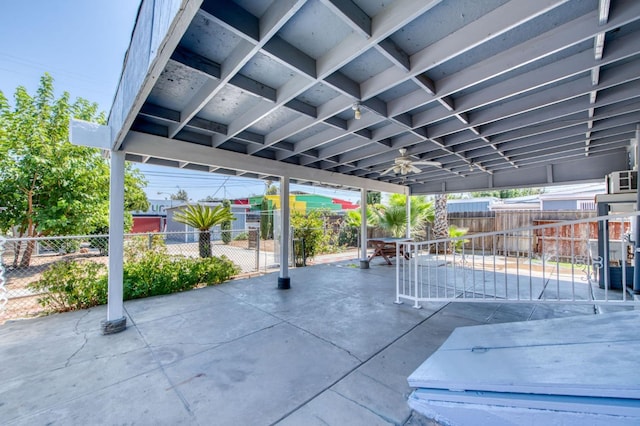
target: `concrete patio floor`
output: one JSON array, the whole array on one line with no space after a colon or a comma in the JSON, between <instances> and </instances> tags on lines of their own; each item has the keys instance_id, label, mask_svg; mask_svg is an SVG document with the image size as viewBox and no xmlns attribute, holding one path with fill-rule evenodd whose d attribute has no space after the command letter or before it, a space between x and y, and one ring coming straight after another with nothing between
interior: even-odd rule
<instances>
[{"instance_id":1,"label":"concrete patio floor","mask_svg":"<svg viewBox=\"0 0 640 426\"><path fill-rule=\"evenodd\" d=\"M178 294L125 302L128 327L122 334L101 336L99 323L107 315L104 307L0 325L0 424L85 424L316 425L431 425L436 424L411 412L406 401L411 390L405 380L458 327L463 326L594 314L593 306L457 303L424 305L423 310L395 304L395 268L374 263L368 271L355 268L356 260L291 270L292 290L277 290L276 275L271 274Z\"/></svg>"}]
</instances>

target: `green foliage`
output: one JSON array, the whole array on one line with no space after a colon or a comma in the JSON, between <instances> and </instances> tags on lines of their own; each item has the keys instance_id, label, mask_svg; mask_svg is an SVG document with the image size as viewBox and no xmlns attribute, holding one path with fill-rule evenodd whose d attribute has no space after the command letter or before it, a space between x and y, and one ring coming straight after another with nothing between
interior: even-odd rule
<instances>
[{"instance_id":1,"label":"green foliage","mask_svg":"<svg viewBox=\"0 0 640 426\"><path fill-rule=\"evenodd\" d=\"M124 278L124 300L167 294L191 289L201 284L212 285L224 282L240 272L240 268L226 257L192 258L169 255L162 239L156 236L151 242L145 237L139 237L127 242L125 249ZM54 311L64 311L87 308L107 303L107 268L103 264L87 261L63 261L54 264L50 269L44 272L42 278L28 287L35 292L47 292L38 300L42 305Z\"/></svg>"},{"instance_id":2,"label":"green foliage","mask_svg":"<svg viewBox=\"0 0 640 426\"><path fill-rule=\"evenodd\" d=\"M467 234L469 228L460 228L452 224L449 228L449 238L457 238L462 237ZM465 243L470 240L464 239L460 239L451 242L453 249L457 252L461 252L462 249Z\"/></svg>"},{"instance_id":3,"label":"green foliage","mask_svg":"<svg viewBox=\"0 0 640 426\"><path fill-rule=\"evenodd\" d=\"M217 206L213 207L199 204L189 205L174 215L174 220L180 223L183 223L200 230L199 239L199 251L200 257L211 257L211 241L209 229L226 221L236 220L229 207Z\"/></svg>"},{"instance_id":4,"label":"green foliage","mask_svg":"<svg viewBox=\"0 0 640 426\"><path fill-rule=\"evenodd\" d=\"M398 238L404 236L406 232L407 218L405 206L392 205L383 208L382 210L377 212L379 224L382 228L391 233L392 236Z\"/></svg>"},{"instance_id":5,"label":"green foliage","mask_svg":"<svg viewBox=\"0 0 640 426\"><path fill-rule=\"evenodd\" d=\"M100 235L98 236L89 238L89 243L91 248L98 249L101 256L108 255L109 240L108 233L109 235L109 230L108 226L104 226L95 229L92 235Z\"/></svg>"},{"instance_id":6,"label":"green foliage","mask_svg":"<svg viewBox=\"0 0 640 426\"><path fill-rule=\"evenodd\" d=\"M178 222L186 224L200 230L205 231L226 221L233 221L235 219L229 207L219 206L210 207L210 206L199 204L189 205L174 215L174 220Z\"/></svg>"},{"instance_id":7,"label":"green foliage","mask_svg":"<svg viewBox=\"0 0 640 426\"><path fill-rule=\"evenodd\" d=\"M266 190L265 195L277 195L278 193L278 187L272 184L268 186Z\"/></svg>"},{"instance_id":8,"label":"green foliage","mask_svg":"<svg viewBox=\"0 0 640 426\"><path fill-rule=\"evenodd\" d=\"M302 263L305 264L307 259L312 258L317 254L326 250L327 242L327 237L324 232L324 215L321 210L312 211L307 214L294 210L291 214L290 222L293 229L293 238L304 242L304 256L301 249L303 245L301 242L295 245L295 252L294 254L296 259L302 259Z\"/></svg>"},{"instance_id":9,"label":"green foliage","mask_svg":"<svg viewBox=\"0 0 640 426\"><path fill-rule=\"evenodd\" d=\"M339 245L343 246L354 247L359 245L359 234L362 222L361 209L351 210L347 211L344 217L338 240ZM377 215L369 207L367 210L367 227L371 228L377 225Z\"/></svg>"},{"instance_id":10,"label":"green foliage","mask_svg":"<svg viewBox=\"0 0 640 426\"><path fill-rule=\"evenodd\" d=\"M412 234L417 234L423 232L426 228L426 223L434 223L435 212L433 203L427 200L425 196L410 196L410 225ZM406 196L399 194L392 194L389 199L389 205L395 207L400 207L406 211Z\"/></svg>"},{"instance_id":11,"label":"green foliage","mask_svg":"<svg viewBox=\"0 0 640 426\"><path fill-rule=\"evenodd\" d=\"M235 241L244 241L248 240L248 234L245 232L240 232L242 233L238 233L234 238Z\"/></svg>"},{"instance_id":12,"label":"green foliage","mask_svg":"<svg viewBox=\"0 0 640 426\"><path fill-rule=\"evenodd\" d=\"M44 292L47 293L38 299L40 304L54 311L61 312L78 309L83 309L107 303L107 287L106 266L102 264L88 261L76 261L66 260L54 264L43 273L40 280L29 285L29 289L37 293Z\"/></svg>"},{"instance_id":13,"label":"green foliage","mask_svg":"<svg viewBox=\"0 0 640 426\"><path fill-rule=\"evenodd\" d=\"M69 94L65 91L57 100L54 96L53 78L46 73L41 79L39 88L34 96L29 95L24 87L18 87L14 96L14 109L10 108L4 94L0 91L0 205L7 208L0 217L0 232L13 231L16 236L28 236L87 234L99 227L108 225L109 181L109 164L97 149L75 146L68 142L68 128L70 119L75 118L102 123L106 122L104 113L98 113L98 105L79 98L71 103ZM145 184L141 174L128 166L125 173L125 201L127 207L147 208L148 202L142 188ZM29 266L33 244L27 244L20 263L24 267Z\"/></svg>"},{"instance_id":14,"label":"green foliage","mask_svg":"<svg viewBox=\"0 0 640 426\"><path fill-rule=\"evenodd\" d=\"M231 220L224 220L220 225L222 233L222 240L224 244L229 244L232 238L231 227ZM229 209L231 212L231 204L229 200L225 199L222 204L223 207Z\"/></svg>"},{"instance_id":15,"label":"green foliage","mask_svg":"<svg viewBox=\"0 0 640 426\"><path fill-rule=\"evenodd\" d=\"M382 193L378 192L369 191L368 193L367 191L367 204L370 205L380 204L381 202L381 194Z\"/></svg>"},{"instance_id":16,"label":"green foliage","mask_svg":"<svg viewBox=\"0 0 640 426\"><path fill-rule=\"evenodd\" d=\"M262 200L261 205L260 228L260 237L264 240L269 239L270 235L271 224L273 216L268 201L265 196Z\"/></svg>"},{"instance_id":17,"label":"green foliage","mask_svg":"<svg viewBox=\"0 0 640 426\"><path fill-rule=\"evenodd\" d=\"M513 198L524 196L540 194L543 190L540 188L524 188L522 189L507 189L490 191L474 192L470 193L474 197L494 197L502 199Z\"/></svg>"},{"instance_id":18,"label":"green foliage","mask_svg":"<svg viewBox=\"0 0 640 426\"><path fill-rule=\"evenodd\" d=\"M174 193L169 196L171 200L175 200L187 202L189 201L189 197L187 191L183 189L177 189L179 190Z\"/></svg>"},{"instance_id":19,"label":"green foliage","mask_svg":"<svg viewBox=\"0 0 640 426\"><path fill-rule=\"evenodd\" d=\"M355 210L349 210L345 216L345 224L350 227L357 228L361 227L362 220L361 209L357 209ZM367 208L366 216L367 222L367 227L373 227L378 226L378 222L379 218L376 212L373 208Z\"/></svg>"},{"instance_id":20,"label":"green foliage","mask_svg":"<svg viewBox=\"0 0 640 426\"><path fill-rule=\"evenodd\" d=\"M239 268L226 257L191 258L179 256L172 256L168 254L164 243L160 240L154 240L149 248L146 238L142 237L137 241L132 241L130 246L126 248L123 280L124 284L124 296L125 300L179 292L191 289L200 284L212 285L223 282L240 272Z\"/></svg>"},{"instance_id":21,"label":"green foliage","mask_svg":"<svg viewBox=\"0 0 640 426\"><path fill-rule=\"evenodd\" d=\"M210 285L219 284L228 280L235 275L240 273L241 269L228 258L223 255L219 257L213 257L205 259L198 259L199 269L199 277L198 282L203 284Z\"/></svg>"}]
</instances>

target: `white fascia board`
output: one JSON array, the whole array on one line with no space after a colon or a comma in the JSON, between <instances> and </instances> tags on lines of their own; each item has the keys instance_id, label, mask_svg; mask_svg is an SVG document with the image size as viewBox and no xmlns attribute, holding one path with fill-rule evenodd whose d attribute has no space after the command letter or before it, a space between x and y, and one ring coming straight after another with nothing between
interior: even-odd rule
<instances>
[{"instance_id":1,"label":"white fascia board","mask_svg":"<svg viewBox=\"0 0 640 426\"><path fill-rule=\"evenodd\" d=\"M69 140L74 145L97 148L105 150L111 150L111 128L108 126L76 119L71 119L69 129Z\"/></svg>"},{"instance_id":2,"label":"white fascia board","mask_svg":"<svg viewBox=\"0 0 640 426\"><path fill-rule=\"evenodd\" d=\"M136 22L130 45L125 58L125 62L109 117L109 124L113 130L111 147L115 150L119 149L124 138L141 108L166 65L170 57L198 11L203 0L165 0L161 1L143 0Z\"/></svg>"},{"instance_id":3,"label":"white fascia board","mask_svg":"<svg viewBox=\"0 0 640 426\"><path fill-rule=\"evenodd\" d=\"M127 153L164 159L248 172L273 176L283 176L326 184L337 185L390 193L409 194L409 188L405 186L378 181L281 162L228 151L169 139L164 137L137 132L131 130L124 139L123 148Z\"/></svg>"}]
</instances>

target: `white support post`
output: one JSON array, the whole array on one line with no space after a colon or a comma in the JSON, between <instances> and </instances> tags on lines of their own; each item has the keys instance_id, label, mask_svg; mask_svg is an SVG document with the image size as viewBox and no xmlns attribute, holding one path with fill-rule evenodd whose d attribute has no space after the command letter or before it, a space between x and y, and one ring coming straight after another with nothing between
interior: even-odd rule
<instances>
[{"instance_id":1,"label":"white support post","mask_svg":"<svg viewBox=\"0 0 640 426\"><path fill-rule=\"evenodd\" d=\"M361 250L360 267L362 269L369 269L369 263L367 255L367 192L366 188L361 188L361 210L360 249Z\"/></svg>"},{"instance_id":2,"label":"white support post","mask_svg":"<svg viewBox=\"0 0 640 426\"><path fill-rule=\"evenodd\" d=\"M633 235L635 248L634 259L634 268L633 289L634 293L640 292L640 216L636 216L631 220L635 221L635 235ZM635 151L636 161L640 160L640 124L636 124L635 141ZM640 210L640 185L636 190L636 211ZM634 167L638 174L640 172L640 168L637 163ZM626 269L625 264L623 261L623 271Z\"/></svg>"},{"instance_id":3,"label":"white support post","mask_svg":"<svg viewBox=\"0 0 640 426\"><path fill-rule=\"evenodd\" d=\"M107 319L101 323L103 334L111 334L119 332L126 328L126 319L123 314L123 257L124 235L124 185L125 153L120 151L111 151L110 168L110 192L109 215L109 241L108 300Z\"/></svg>"},{"instance_id":4,"label":"white support post","mask_svg":"<svg viewBox=\"0 0 640 426\"><path fill-rule=\"evenodd\" d=\"M406 230L406 238L409 239L411 238L411 196L407 194L406 197L406 223L407 221Z\"/></svg>"},{"instance_id":5,"label":"white support post","mask_svg":"<svg viewBox=\"0 0 640 426\"><path fill-rule=\"evenodd\" d=\"M290 226L289 186L289 176L283 176L280 180L281 215L281 230L280 253L280 273L278 279L278 289L290 289L290 279L288 270L289 254Z\"/></svg>"}]
</instances>

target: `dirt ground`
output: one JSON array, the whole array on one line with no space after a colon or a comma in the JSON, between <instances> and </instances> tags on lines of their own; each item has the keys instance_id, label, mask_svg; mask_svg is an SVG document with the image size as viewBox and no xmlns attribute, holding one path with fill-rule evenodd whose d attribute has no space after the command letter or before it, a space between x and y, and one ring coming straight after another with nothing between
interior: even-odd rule
<instances>
[{"instance_id":1,"label":"dirt ground","mask_svg":"<svg viewBox=\"0 0 640 426\"><path fill-rule=\"evenodd\" d=\"M54 263L66 260L84 260L108 264L108 256L100 256L93 253L77 253L62 255L56 254L41 256L34 256L29 267L13 269L9 265L13 264L13 254L6 251L2 259L5 266L5 288L7 292L8 302L0 311L0 325L9 320L36 317L46 313L44 309L38 302L39 295L34 295L28 288L29 284L39 280L44 272ZM275 245L273 240L260 240L260 251L273 252ZM229 245L235 247L248 248L248 240L240 240L238 241L231 241Z\"/></svg>"},{"instance_id":2,"label":"dirt ground","mask_svg":"<svg viewBox=\"0 0 640 426\"><path fill-rule=\"evenodd\" d=\"M264 240L260 239L260 251L273 252L275 245L274 240ZM234 240L228 244L235 247L248 248L248 240Z\"/></svg>"},{"instance_id":3,"label":"dirt ground","mask_svg":"<svg viewBox=\"0 0 640 426\"><path fill-rule=\"evenodd\" d=\"M33 256L29 267L15 269L10 266L13 262L13 253L6 253L3 257L3 263L5 266L5 288L7 292L8 301L4 308L0 310L0 325L9 320L14 319L35 317L44 314L45 310L38 302L39 295L34 293L28 288L29 284L38 281L41 277L43 272L47 270L52 264L67 260L83 260L107 264L108 260L107 256L101 256L91 253L56 254L40 256Z\"/></svg>"}]
</instances>

